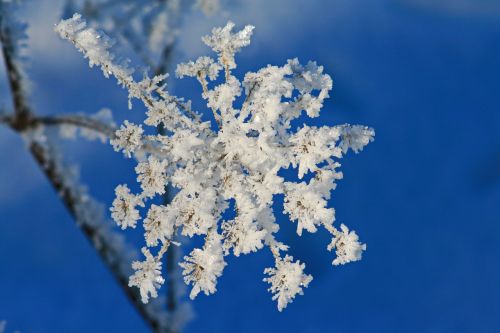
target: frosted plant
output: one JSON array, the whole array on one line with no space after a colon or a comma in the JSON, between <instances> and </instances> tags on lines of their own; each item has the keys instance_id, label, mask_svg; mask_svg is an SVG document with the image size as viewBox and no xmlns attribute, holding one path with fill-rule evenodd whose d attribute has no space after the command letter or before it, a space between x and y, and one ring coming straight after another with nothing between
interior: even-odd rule
<instances>
[{"instance_id":1,"label":"frosted plant","mask_svg":"<svg viewBox=\"0 0 500 333\"><path fill-rule=\"evenodd\" d=\"M111 110L106 108L104 108L94 114L89 116L88 118L82 115L80 119L78 114L71 116L75 119L88 122L88 125L93 125L97 128L83 127L69 122L64 124L59 124L59 136L64 139L73 140L79 138L83 138L92 141L98 140L103 143L107 142L108 138L107 132L111 132L116 126L114 122Z\"/></svg>"},{"instance_id":2,"label":"frosted plant","mask_svg":"<svg viewBox=\"0 0 500 333\"><path fill-rule=\"evenodd\" d=\"M339 160L349 149L358 152L373 139L374 129L351 125L312 127L304 125L299 128L291 122L304 114L311 118L317 117L332 87L332 80L314 61L302 66L296 58L281 66L268 66L256 72L247 73L242 82L231 72L236 67L235 54L250 43L253 27L249 26L238 32L233 32L234 24L230 22L224 27L215 29L202 40L217 54L217 59L205 57L177 66L177 77L193 77L200 83L203 96L217 123L201 122L200 116L191 109L190 103L169 94L164 84L165 75L150 78L146 73L140 81L134 78L132 68L112 55L110 38L86 25L79 14L58 24L55 29L62 37L72 42L89 60L91 66L99 66L107 77L112 75L129 91L129 100L140 99L147 108L145 126L153 127L162 124L167 134L149 134L139 125L125 122L112 142L114 149L138 160L136 171L142 192L132 194L127 185L119 185L116 190L116 198L111 209L115 220L122 228L135 227L140 219L140 209L150 200L163 193L168 183L179 190L169 205L150 204L143 222L147 249L142 250L147 260L134 263L135 274L130 278L130 285L140 287L143 301L155 296L163 281L160 275L162 257L172 242L174 234L204 238L204 247L194 249L181 264L185 283L192 285L191 299L202 292L208 295L216 291L217 281L226 265L224 258L232 253L237 256L269 247L274 257L276 267L265 269L266 278L280 311L309 285L313 277L304 273L305 265L282 253L289 248L275 237L279 227L273 212L273 202L277 195L284 195L284 211L296 225L299 236L303 231L316 232L319 227L325 228L334 238L327 249L336 251L335 265L359 260L366 246L360 243L355 232L342 225L339 231L334 225L335 211L327 205L331 194L341 176ZM290 167L297 168L300 182L286 181L279 172ZM235 218L223 220L230 203L234 204ZM146 145L155 149L137 154Z\"/></svg>"},{"instance_id":3,"label":"frosted plant","mask_svg":"<svg viewBox=\"0 0 500 333\"><path fill-rule=\"evenodd\" d=\"M276 268L266 268L263 273L271 275L263 280L271 284L270 291L274 293L273 300L277 300L278 304L278 310L280 311L287 306L287 304L293 301L294 297L298 294L303 295L303 287L306 288L312 279L312 275L305 275L303 272L305 265L300 263L299 261L293 262L293 257L286 255L284 259L279 258L276 262Z\"/></svg>"},{"instance_id":4,"label":"frosted plant","mask_svg":"<svg viewBox=\"0 0 500 333\"><path fill-rule=\"evenodd\" d=\"M165 72L169 64L176 41L181 35L181 23L184 15L190 12L200 11L206 16L211 16L222 12L222 4L220 0L121 0L66 0L63 18L69 17L75 12L79 12L86 17L88 24L93 27L98 26L108 32L112 32L121 44L128 44L143 63L154 71Z\"/></svg>"},{"instance_id":5,"label":"frosted plant","mask_svg":"<svg viewBox=\"0 0 500 333\"><path fill-rule=\"evenodd\" d=\"M341 232L337 231L333 231L335 236L330 243L327 248L330 252L332 249L336 249L336 253L337 257L333 260L333 265L342 265L349 262L354 261L360 260L362 255L362 251L366 250L366 245L358 242L358 238L357 234L353 231L349 232L349 229L343 224L341 224Z\"/></svg>"},{"instance_id":6,"label":"frosted plant","mask_svg":"<svg viewBox=\"0 0 500 333\"><path fill-rule=\"evenodd\" d=\"M149 300L149 294L153 297L157 297L157 288L164 283L164 279L161 276L162 263L154 258L148 249L145 246L142 251L147 260L142 262L136 261L131 265L135 272L130 278L129 286L135 286L139 288L142 300L146 304Z\"/></svg>"}]
</instances>

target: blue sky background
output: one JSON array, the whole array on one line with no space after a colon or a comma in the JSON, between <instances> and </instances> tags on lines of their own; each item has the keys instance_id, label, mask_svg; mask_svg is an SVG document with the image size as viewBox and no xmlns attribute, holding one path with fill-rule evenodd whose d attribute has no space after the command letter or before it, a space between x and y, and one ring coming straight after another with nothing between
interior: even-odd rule
<instances>
[{"instance_id":1,"label":"blue sky background","mask_svg":"<svg viewBox=\"0 0 500 333\"><path fill-rule=\"evenodd\" d=\"M334 90L317 124L355 123L375 127L377 139L360 154L348 156L343 162L344 177L331 199L339 221L355 229L368 247L362 261L341 267L331 267L332 254L326 251L328 236L322 232L300 238L294 234L295 226L283 218L280 238L291 245L291 255L307 263L307 271L315 277L309 288L280 314L263 281L262 269L273 264L267 251L230 259L215 296L199 296L193 304L196 317L187 327L185 332L451 332L500 332L500 61L500 2L492 0L350 0L320 1L254 0L228 7L229 17L239 24L256 24L254 42L238 56L240 74L269 64L282 65L288 58L299 57L302 62L317 60L334 79ZM26 333L51 332L148 332L144 325L94 251L81 234L25 148L21 139L4 127L0 129L0 319L8 320L10 328ZM60 1L40 0L26 5L25 19L31 24L32 102L38 113L93 112L109 106L119 121L125 118L139 120L143 116L140 108L128 112L126 94L111 80L103 79L99 70L90 69L73 47L59 40L51 30L60 12ZM81 177L95 197L110 205L116 184L134 182L133 163L112 151L111 146L77 141L65 144L69 161L81 164ZM208 20L193 14L186 19L176 58L183 61L208 52L198 38L227 19L216 17ZM198 88L192 80L175 83L174 93L194 99L195 105L201 105ZM0 83L1 104L7 105L8 91L4 78Z\"/></svg>"}]
</instances>

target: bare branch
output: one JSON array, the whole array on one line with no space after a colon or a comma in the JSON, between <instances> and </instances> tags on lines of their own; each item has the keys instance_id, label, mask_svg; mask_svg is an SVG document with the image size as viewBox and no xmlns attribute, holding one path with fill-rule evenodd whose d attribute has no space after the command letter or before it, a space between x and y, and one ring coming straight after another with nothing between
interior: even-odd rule
<instances>
[{"instance_id":1,"label":"bare branch","mask_svg":"<svg viewBox=\"0 0 500 333\"><path fill-rule=\"evenodd\" d=\"M105 123L93 118L83 115L63 115L61 116L44 116L33 118L32 123L36 125L41 124L50 126L53 125L70 125L83 128L89 129L103 134L110 138L114 138L116 129L115 127Z\"/></svg>"}]
</instances>

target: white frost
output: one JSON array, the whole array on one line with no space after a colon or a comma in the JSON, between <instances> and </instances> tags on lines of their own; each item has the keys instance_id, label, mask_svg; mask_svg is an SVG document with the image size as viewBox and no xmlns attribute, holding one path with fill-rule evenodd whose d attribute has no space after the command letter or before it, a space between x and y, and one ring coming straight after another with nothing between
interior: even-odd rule
<instances>
[{"instance_id":1,"label":"white frost","mask_svg":"<svg viewBox=\"0 0 500 333\"><path fill-rule=\"evenodd\" d=\"M177 66L177 77L194 77L201 84L202 96L217 125L216 130L191 109L190 102L171 95L165 90L164 75L151 78L146 74L140 82L135 81L126 65L122 70L111 54L108 39L92 30L87 31L79 15L68 21L63 21L57 28L62 37L69 39L94 63L109 71L129 92L130 98L140 99L148 109L144 125L155 127L162 123L166 134L145 135L142 127L126 122L116 133L112 146L128 155L137 157L138 148L145 154L136 168L142 192L133 195L125 184L118 187L112 209L114 220L123 228L135 226L140 217L137 207L163 193L167 182L179 190L169 205L149 204L144 222L146 244L150 248L161 246L156 257L145 251L147 262L135 264L134 285L140 287L146 301L156 295L156 289L161 285L158 264L176 234L204 238L204 246L193 250L182 262L184 281L192 287L190 297L194 299L199 293L212 294L226 264L224 257L232 253L237 256L268 248L272 251L276 267L266 269L267 280L280 311L308 286L313 277L304 273L305 265L282 253L289 247L275 238L280 227L273 212L273 205L278 195L284 198L284 211L296 225L299 236L303 231L316 232L321 226L334 236L334 240L329 247L338 253L333 265L359 260L366 245L359 243L357 235L342 225L340 231L334 227L335 211L328 203L341 175L339 161L349 149L358 152L373 139L374 130L368 127L345 125L315 127L291 123L303 115L317 117L332 87L332 80L315 61L303 65L296 59L289 60L282 66L269 66L245 75L242 81L231 72L236 67L235 54L250 43L253 26L234 32L234 22L212 30L212 34L202 40L217 53L217 59L204 57ZM279 172L291 167L297 169L300 182L285 180ZM234 207L234 218L225 221L222 215L230 206ZM141 278L143 270L149 272ZM218 77L222 70L224 78Z\"/></svg>"},{"instance_id":2,"label":"white frost","mask_svg":"<svg viewBox=\"0 0 500 333\"><path fill-rule=\"evenodd\" d=\"M343 265L350 262L361 260L362 256L362 252L366 250L366 244L360 244L358 236L355 231L349 231L348 227L341 223L341 231L336 234L327 248L330 251L335 249L337 257L333 260L333 265Z\"/></svg>"},{"instance_id":3,"label":"white frost","mask_svg":"<svg viewBox=\"0 0 500 333\"><path fill-rule=\"evenodd\" d=\"M144 262L136 261L132 262L132 267L136 272L130 277L129 284L130 287L135 286L140 289L141 298L143 303L148 303L150 297L157 298L157 291L164 282L164 280L161 275L162 264L161 261L154 257L147 248L143 248L142 251L146 258Z\"/></svg>"},{"instance_id":4,"label":"white frost","mask_svg":"<svg viewBox=\"0 0 500 333\"><path fill-rule=\"evenodd\" d=\"M277 300L278 304L278 310L281 311L290 303L291 303L297 294L302 295L303 293L303 288L306 288L313 279L311 275L304 274L305 265L299 261L293 262L293 257L286 255L284 259L278 258L276 261L274 268L265 268L264 273L270 276L264 279L264 281L272 285L269 289L273 294L273 300Z\"/></svg>"}]
</instances>

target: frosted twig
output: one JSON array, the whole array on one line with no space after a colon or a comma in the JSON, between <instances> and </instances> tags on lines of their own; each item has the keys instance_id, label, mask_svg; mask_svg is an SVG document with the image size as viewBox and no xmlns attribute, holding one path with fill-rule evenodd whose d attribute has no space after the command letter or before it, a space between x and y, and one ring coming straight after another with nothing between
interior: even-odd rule
<instances>
[{"instance_id":1,"label":"frosted twig","mask_svg":"<svg viewBox=\"0 0 500 333\"><path fill-rule=\"evenodd\" d=\"M138 312L155 332L163 332L165 325L161 316L140 301L140 297L137 290L128 287L128 269L124 257L123 248L115 247L110 234L101 226L92 220L87 220L84 207L93 201L87 193L82 193L80 187L74 182L68 182L64 171L56 157L51 143L43 143L29 137L30 129L38 119L28 104L22 74L15 50L11 27L6 24L5 18L8 13L4 10L5 2L0 1L0 41L2 45L2 52L12 96L14 108L14 115L3 115L1 119L20 134L27 134L29 150L37 163L44 173L55 191L60 194L60 198L71 215L78 223L83 233L96 250ZM44 122L53 123L68 121L69 118L53 118L43 117Z\"/></svg>"}]
</instances>

